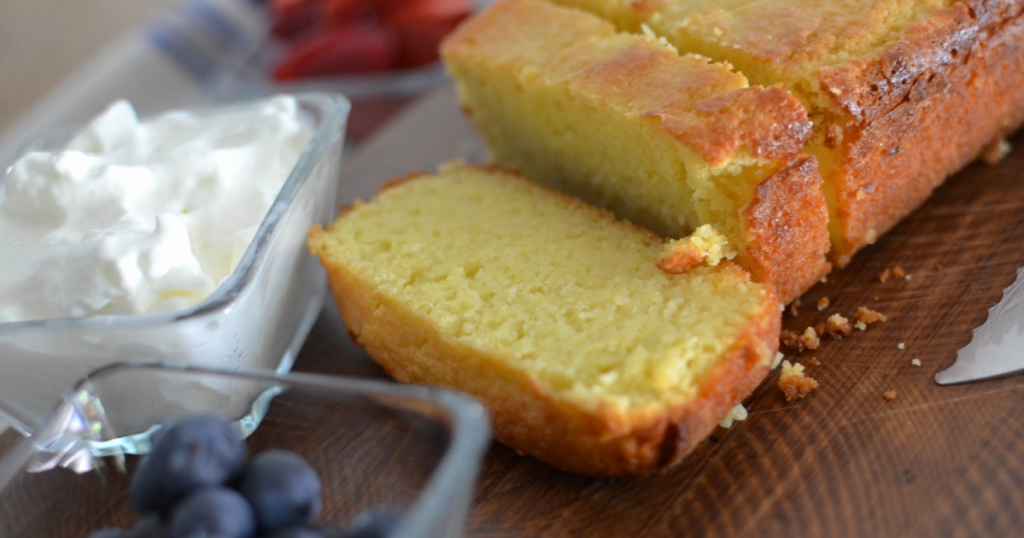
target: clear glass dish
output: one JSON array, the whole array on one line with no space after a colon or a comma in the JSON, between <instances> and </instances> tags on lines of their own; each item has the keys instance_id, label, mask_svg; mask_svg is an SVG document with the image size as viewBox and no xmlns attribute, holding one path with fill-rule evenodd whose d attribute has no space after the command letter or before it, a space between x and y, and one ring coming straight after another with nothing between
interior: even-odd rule
<instances>
[{"instance_id":1,"label":"clear glass dish","mask_svg":"<svg viewBox=\"0 0 1024 538\"><path fill-rule=\"evenodd\" d=\"M263 407L264 423L247 441L249 455L272 448L296 451L310 462L323 482L323 511L317 523L343 527L362 511L383 506L399 510L405 515L394 537L458 537L462 532L482 457L489 443L489 425L484 408L468 397L440 389L308 374L232 371L175 364L144 362L113 365L95 372L78 383L28 440L9 433L0 440L0 537L9 538L52 536L84 537L90 530L109 526L129 528L137 518L128 497L131 476L140 459L121 452L147 452L151 425L185 414L184 408L161 405L150 396L156 391L204 400L206 410L239 420L254 407Z\"/></svg>"},{"instance_id":2,"label":"clear glass dish","mask_svg":"<svg viewBox=\"0 0 1024 538\"><path fill-rule=\"evenodd\" d=\"M345 126L351 104L342 96L326 94L302 94L294 96L315 134L289 176L236 269L210 297L191 309L163 314L37 320L0 324L0 418L26 434L34 430L74 381L105 365L131 359L151 359L227 368L263 369L288 372L323 304L326 276L306 247L306 234L315 223L328 223L335 214ZM71 134L66 131L40 139L26 147L23 151L62 148Z\"/></svg>"},{"instance_id":3,"label":"clear glass dish","mask_svg":"<svg viewBox=\"0 0 1024 538\"><path fill-rule=\"evenodd\" d=\"M376 130L381 124L419 96L450 81L445 69L440 60L421 66L367 74L344 74L302 78L286 82L275 82L270 76L274 66L286 51L288 45L270 35L270 23L264 2L241 2L230 0L193 0L184 5L175 15L159 22L150 29L150 42L188 72L203 85L214 100L221 101L247 99L279 93L332 92L345 95L353 104L348 126L349 142L360 143ZM472 12L479 12L492 4L494 0L472 0Z\"/></svg>"},{"instance_id":4,"label":"clear glass dish","mask_svg":"<svg viewBox=\"0 0 1024 538\"><path fill-rule=\"evenodd\" d=\"M217 0L209 0L203 5L201 0L190 5L181 16L181 21L190 23L190 35L197 32L196 27L209 28L208 33L217 33L220 42L227 43L221 56L211 59L209 68L201 70L216 91L228 96L261 95L283 92L327 91L341 93L355 102L374 99L407 99L421 94L448 81L448 77L440 60L422 66L398 69L380 73L328 75L302 78L286 82L274 82L270 76L274 66L289 47L286 43L269 35L270 20L262 3L248 4L248 10L242 10L237 6L228 7ZM183 49L190 60L203 56L203 50L177 39L173 47L159 45L173 56L185 56ZM495 0L472 0L470 4L473 12L479 12L488 7ZM184 34L185 30L174 29L174 35Z\"/></svg>"}]
</instances>

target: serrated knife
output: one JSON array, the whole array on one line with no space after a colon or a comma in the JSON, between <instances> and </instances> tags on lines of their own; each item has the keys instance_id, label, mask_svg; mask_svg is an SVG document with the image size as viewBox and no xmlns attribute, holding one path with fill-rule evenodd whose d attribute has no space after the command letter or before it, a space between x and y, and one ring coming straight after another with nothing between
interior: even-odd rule
<instances>
[{"instance_id":1,"label":"serrated knife","mask_svg":"<svg viewBox=\"0 0 1024 538\"><path fill-rule=\"evenodd\" d=\"M980 326L975 329L972 341L957 352L957 359L951 367L936 374L935 381L941 385L947 385L1000 377L1024 371L1024 275L1024 267L1018 268L1015 282L1004 289L1002 299L988 311L988 319Z\"/></svg>"}]
</instances>

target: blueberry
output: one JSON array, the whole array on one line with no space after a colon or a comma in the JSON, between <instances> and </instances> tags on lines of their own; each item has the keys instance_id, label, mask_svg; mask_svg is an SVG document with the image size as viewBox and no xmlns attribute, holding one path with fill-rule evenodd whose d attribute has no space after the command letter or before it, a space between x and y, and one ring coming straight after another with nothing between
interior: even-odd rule
<instances>
[{"instance_id":1,"label":"blueberry","mask_svg":"<svg viewBox=\"0 0 1024 538\"><path fill-rule=\"evenodd\" d=\"M152 513L141 518L132 526L128 533L128 538L171 538L170 529L166 527L159 515Z\"/></svg>"},{"instance_id":2,"label":"blueberry","mask_svg":"<svg viewBox=\"0 0 1024 538\"><path fill-rule=\"evenodd\" d=\"M186 497L175 507L171 516L171 537L176 538L248 538L255 534L256 524L253 509L240 494L233 490L219 487L202 490Z\"/></svg>"},{"instance_id":3,"label":"blueberry","mask_svg":"<svg viewBox=\"0 0 1024 538\"><path fill-rule=\"evenodd\" d=\"M375 508L363 512L357 515L348 528L344 538L385 538L391 536L397 529L403 518L402 513L388 508Z\"/></svg>"},{"instance_id":4,"label":"blueberry","mask_svg":"<svg viewBox=\"0 0 1024 538\"><path fill-rule=\"evenodd\" d=\"M204 488L223 485L234 478L242 469L246 454L245 444L226 418L216 415L192 415L165 427L156 439L151 453L141 464L136 473L132 488L132 500L140 514L155 511L167 513L177 501L192 492Z\"/></svg>"},{"instance_id":5,"label":"blueberry","mask_svg":"<svg viewBox=\"0 0 1024 538\"><path fill-rule=\"evenodd\" d=\"M116 528L103 528L90 532L87 536L87 538L128 538L128 534L124 529Z\"/></svg>"},{"instance_id":6,"label":"blueberry","mask_svg":"<svg viewBox=\"0 0 1024 538\"><path fill-rule=\"evenodd\" d=\"M271 534L279 530L308 523L318 515L321 505L320 497L321 485L317 474L303 458L293 452L282 450L269 450L261 453L254 457L242 476L238 489L252 506L256 514L260 534Z\"/></svg>"}]
</instances>

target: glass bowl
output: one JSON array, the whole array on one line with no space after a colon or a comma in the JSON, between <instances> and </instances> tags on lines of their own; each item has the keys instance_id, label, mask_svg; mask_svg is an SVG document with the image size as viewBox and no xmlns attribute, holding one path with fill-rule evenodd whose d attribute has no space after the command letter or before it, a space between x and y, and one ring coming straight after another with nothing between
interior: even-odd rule
<instances>
[{"instance_id":1,"label":"glass bowl","mask_svg":"<svg viewBox=\"0 0 1024 538\"><path fill-rule=\"evenodd\" d=\"M130 528L137 518L129 499L130 480L140 458L123 456L123 451L147 452L151 425L183 415L187 406L163 406L150 397L156 391L204 400L206 410L239 420L254 407L265 407L263 425L246 441L250 455L270 448L292 450L306 458L318 473L323 485L323 512L316 523L344 527L359 513L377 506L400 510L405 516L393 537L456 537L461 535L482 457L489 443L489 424L483 408L471 398L440 389L308 374L232 371L176 364L137 362L117 364L100 370L80 381L28 440L9 433L0 439L0 451L7 450L0 464L0 537L13 538L48 536L84 537L90 530L106 527Z\"/></svg>"},{"instance_id":2,"label":"glass bowl","mask_svg":"<svg viewBox=\"0 0 1024 538\"><path fill-rule=\"evenodd\" d=\"M417 67L398 69L380 73L328 75L302 78L285 82L276 82L270 77L273 67L285 52L288 45L270 35L270 22L265 2L249 2L225 0L192 0L182 4L181 8L151 25L147 32L148 42L172 60L202 86L211 98L217 101L231 101L280 93L333 92L345 95L353 104L347 127L350 142L358 143L364 140L388 119L419 96L450 81L441 60ZM494 0L473 0L470 7L474 13L486 9Z\"/></svg>"},{"instance_id":3,"label":"glass bowl","mask_svg":"<svg viewBox=\"0 0 1024 538\"><path fill-rule=\"evenodd\" d=\"M322 307L326 278L316 259L308 254L305 235L314 224L326 224L334 217L345 126L350 104L341 96L326 94L300 94L295 97L314 134L263 221L236 269L207 299L187 310L163 314L36 320L0 324L0 418L26 434L34 430L70 386L86 374L110 363L133 359L153 359L227 368L265 369L280 372L288 371ZM63 148L71 133L65 131L30 144L23 151Z\"/></svg>"}]
</instances>

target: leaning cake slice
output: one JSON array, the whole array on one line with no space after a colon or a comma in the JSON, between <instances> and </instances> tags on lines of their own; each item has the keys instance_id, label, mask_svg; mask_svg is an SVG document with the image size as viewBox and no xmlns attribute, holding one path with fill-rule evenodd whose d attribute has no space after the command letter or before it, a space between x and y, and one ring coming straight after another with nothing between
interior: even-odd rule
<instances>
[{"instance_id":1,"label":"leaning cake slice","mask_svg":"<svg viewBox=\"0 0 1024 538\"><path fill-rule=\"evenodd\" d=\"M657 236L598 209L510 173L475 167L452 166L433 176L417 176L390 184L373 202L356 204L325 230L318 227L310 233L309 246L324 264L343 318L352 336L398 381L446 386L478 397L491 413L497 440L567 471L597 475L622 475L660 470L680 460L761 382L775 353L781 315L772 288L751 282L747 273L730 262L695 268L684 274L669 274L655 266L663 245Z\"/></svg>"},{"instance_id":2,"label":"leaning cake slice","mask_svg":"<svg viewBox=\"0 0 1024 538\"><path fill-rule=\"evenodd\" d=\"M456 80L461 103L487 141L498 165L520 170L532 179L579 197L663 235L679 239L708 224L728 239L738 264L750 271L756 281L773 284L782 301L789 302L819 280L829 269L824 257L828 249L827 210L815 161L802 152L812 126L800 101L778 88L751 87L744 76L698 55L680 55L670 46L644 35L617 34L613 25L589 13L533 0L502 0L462 25L441 47L446 66Z\"/></svg>"}]
</instances>

